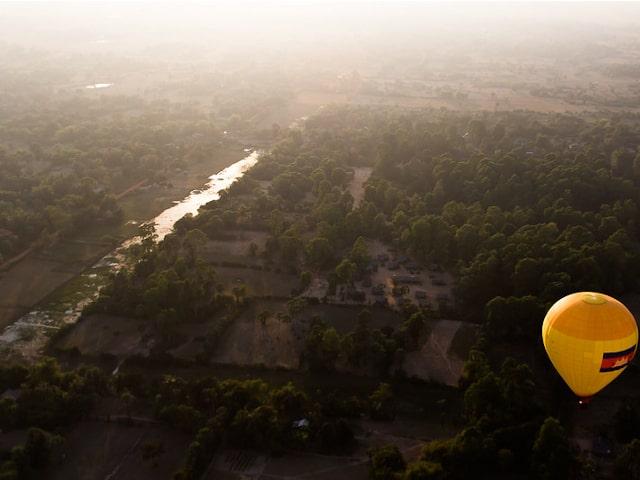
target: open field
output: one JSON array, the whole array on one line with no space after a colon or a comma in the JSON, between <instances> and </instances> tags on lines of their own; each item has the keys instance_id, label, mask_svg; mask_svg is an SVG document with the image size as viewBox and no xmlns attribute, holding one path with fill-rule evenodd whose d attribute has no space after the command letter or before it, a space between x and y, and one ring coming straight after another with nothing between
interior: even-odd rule
<instances>
[{"instance_id":1,"label":"open field","mask_svg":"<svg viewBox=\"0 0 640 480\"><path fill-rule=\"evenodd\" d=\"M399 62L384 71L373 68L362 68L349 74L320 76L314 81L302 86L297 92L295 103L303 106L344 105L388 106L406 108L427 108L463 111L490 111L525 110L544 113L563 113L640 111L637 89L637 77L632 68L637 51L636 32L617 32L626 43L624 49L609 39L600 41L594 51L579 49L573 52L573 61L569 62L545 55L522 56L514 52L502 52L497 56L494 52L466 51L455 54L445 53L446 49L432 55L427 68L419 62ZM560 58L573 48L567 47L567 51L557 53ZM607 50L605 54L597 49Z\"/></svg>"},{"instance_id":2,"label":"open field","mask_svg":"<svg viewBox=\"0 0 640 480\"><path fill-rule=\"evenodd\" d=\"M149 344L143 339L146 326L144 321L128 318L109 315L96 314L82 318L61 339L55 346L64 350L77 349L82 354L98 355L103 354L109 354L120 358L135 354L146 355L149 351Z\"/></svg>"},{"instance_id":3,"label":"open field","mask_svg":"<svg viewBox=\"0 0 640 480\"><path fill-rule=\"evenodd\" d=\"M228 287L227 291L230 295L234 286L243 284L246 285L247 295L258 297L289 297L293 289L299 287L299 280L297 276L285 273L279 273L275 271L260 270L249 268L218 266L214 267L218 275Z\"/></svg>"},{"instance_id":4,"label":"open field","mask_svg":"<svg viewBox=\"0 0 640 480\"><path fill-rule=\"evenodd\" d=\"M451 386L457 386L462 373L468 350L473 343L477 334L477 329L471 329L471 325L462 322L449 320L438 320L430 322L431 330L428 339L419 351L407 353L403 364L403 369L408 376L439 382ZM466 351L452 351L451 345L459 330L463 331L468 343Z\"/></svg>"},{"instance_id":5,"label":"open field","mask_svg":"<svg viewBox=\"0 0 640 480\"><path fill-rule=\"evenodd\" d=\"M27 312L35 305L43 300L57 288L78 275L84 267L96 261L112 247L110 245L75 242L73 244L65 243L58 246L65 251L64 257L56 258L55 247L46 252L34 252L5 272L0 272L0 328L3 328Z\"/></svg>"},{"instance_id":6,"label":"open field","mask_svg":"<svg viewBox=\"0 0 640 480\"><path fill-rule=\"evenodd\" d=\"M273 301L259 301L250 307L232 324L219 341L217 350L211 359L213 363L243 365L262 365L270 367L298 368L305 338L313 319L321 319L344 335L355 328L358 312L362 309L329 305L310 305L294 316L290 322L280 319L277 314L286 311L285 304ZM372 328L388 326L398 327L401 321L399 316L393 311L381 309L372 309ZM263 324L258 318L258 314L265 310L273 313Z\"/></svg>"},{"instance_id":7,"label":"open field","mask_svg":"<svg viewBox=\"0 0 640 480\"><path fill-rule=\"evenodd\" d=\"M215 346L209 358L210 364L217 365L254 366L295 370L300 367L300 360L306 336L313 321L322 320L342 334L346 334L354 330L361 308L335 305L309 305L289 320L279 315L287 312L285 302L277 300L253 300L215 342ZM80 354L96 357L107 354L121 361L133 355L145 357L159 341L151 322L127 318L104 315L91 315L81 320L55 342L54 348L63 351L77 350ZM408 376L423 380L435 381L446 385L457 386L466 356L475 339L477 330L474 325L452 320L433 320L429 326L429 334L420 350L407 353L402 367ZM178 360L197 361L200 355L205 354L205 345L220 319L213 319L209 322L181 324L173 347L167 352ZM372 316L371 328L391 327L397 330L402 322L402 317L392 309L370 308ZM270 315L263 322L259 318L259 313L267 311Z\"/></svg>"},{"instance_id":8,"label":"open field","mask_svg":"<svg viewBox=\"0 0 640 480\"><path fill-rule=\"evenodd\" d=\"M195 188L205 184L209 176L246 155L239 146L223 150L209 161L192 164L188 169L171 180L172 185L168 188L156 186L145 190L137 190L121 199L120 203L124 210L124 222L120 225L96 227L43 249L36 250L19 262L0 274L0 328L3 328L42 302L56 301L60 287L97 261L103 256L113 249L113 244L102 239L105 235L123 240L135 234L140 223L154 217L164 209L170 207L173 200L182 198Z\"/></svg>"},{"instance_id":9,"label":"open field","mask_svg":"<svg viewBox=\"0 0 640 480\"><path fill-rule=\"evenodd\" d=\"M191 438L189 435L152 425L132 426L114 422L85 421L76 426L66 437L65 451L67 455L61 464L51 467L46 477L52 480L91 480L100 478L114 480L171 479L174 473L180 466ZM159 442L164 450L156 459L145 461L142 457L142 447L147 442Z\"/></svg>"},{"instance_id":10,"label":"open field","mask_svg":"<svg viewBox=\"0 0 640 480\"><path fill-rule=\"evenodd\" d=\"M397 445L407 460L416 460L425 441L452 436L456 430L452 426L439 422L402 418L389 422L379 422L367 420L358 420L350 423L356 434L357 444L352 452L345 452L341 455L327 455L311 453L288 451L277 458L251 451L225 450L216 455L210 467L207 479L230 478L251 478L259 480L279 480L301 478L323 480L343 479L366 480L369 476L369 461L367 452L369 448L392 444Z\"/></svg>"},{"instance_id":11,"label":"open field","mask_svg":"<svg viewBox=\"0 0 640 480\"><path fill-rule=\"evenodd\" d=\"M249 255L249 248L252 243L258 247L258 251L262 251L268 236L268 232L241 230L226 230L225 235L226 239L209 240L203 253L205 259L212 261L234 261L237 259L246 262L253 259Z\"/></svg>"},{"instance_id":12,"label":"open field","mask_svg":"<svg viewBox=\"0 0 640 480\"><path fill-rule=\"evenodd\" d=\"M277 317L277 312L283 310L283 305L276 302L264 302L260 301L251 306L238 318L234 322L223 335L211 360L214 363L241 365L263 365L269 367L280 367L292 369L299 367L299 359L303 335L296 322L286 322ZM273 313L263 324L258 318L259 313L266 310Z\"/></svg>"}]
</instances>

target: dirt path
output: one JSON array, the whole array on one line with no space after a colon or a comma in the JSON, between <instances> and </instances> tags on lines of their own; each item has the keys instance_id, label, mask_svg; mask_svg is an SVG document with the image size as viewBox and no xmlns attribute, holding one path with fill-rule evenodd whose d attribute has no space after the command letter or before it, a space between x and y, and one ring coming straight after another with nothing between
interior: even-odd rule
<instances>
[{"instance_id":1,"label":"dirt path","mask_svg":"<svg viewBox=\"0 0 640 480\"><path fill-rule=\"evenodd\" d=\"M140 188L146 184L147 180L146 178L142 180L131 186L113 197L117 200L119 200L126 195Z\"/></svg>"}]
</instances>

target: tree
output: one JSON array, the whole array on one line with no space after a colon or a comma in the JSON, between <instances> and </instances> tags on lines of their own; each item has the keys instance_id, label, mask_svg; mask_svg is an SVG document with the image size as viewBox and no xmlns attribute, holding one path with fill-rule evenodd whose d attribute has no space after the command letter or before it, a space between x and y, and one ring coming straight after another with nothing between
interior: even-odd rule
<instances>
[{"instance_id":1,"label":"tree","mask_svg":"<svg viewBox=\"0 0 640 480\"><path fill-rule=\"evenodd\" d=\"M347 259L343 259L341 263L337 266L335 270L336 278L340 284L351 284L355 275L357 268L356 264Z\"/></svg>"},{"instance_id":2,"label":"tree","mask_svg":"<svg viewBox=\"0 0 640 480\"><path fill-rule=\"evenodd\" d=\"M369 409L371 418L377 420L391 420L395 419L396 409L395 397L390 385L386 383L381 383L375 391L369 396Z\"/></svg>"},{"instance_id":3,"label":"tree","mask_svg":"<svg viewBox=\"0 0 640 480\"><path fill-rule=\"evenodd\" d=\"M185 236L183 241L183 245L186 250L188 254L188 260L192 265L198 259L202 252L208 240L208 239L205 233L198 229L193 229L188 232Z\"/></svg>"},{"instance_id":4,"label":"tree","mask_svg":"<svg viewBox=\"0 0 640 480\"><path fill-rule=\"evenodd\" d=\"M389 445L369 450L370 469L370 478L374 480L393 480L396 476L404 471L406 464L402 455L397 446Z\"/></svg>"},{"instance_id":5,"label":"tree","mask_svg":"<svg viewBox=\"0 0 640 480\"><path fill-rule=\"evenodd\" d=\"M333 370L340 351L340 337L336 330L332 327L328 327L321 323L313 325L305 341L305 346L303 352L303 358L311 370Z\"/></svg>"},{"instance_id":6,"label":"tree","mask_svg":"<svg viewBox=\"0 0 640 480\"><path fill-rule=\"evenodd\" d=\"M504 412L504 402L498 378L492 373L488 373L470 386L466 391L464 395L464 402L465 414L471 423L475 423L483 417L488 418L491 422L496 422L501 419Z\"/></svg>"},{"instance_id":7,"label":"tree","mask_svg":"<svg viewBox=\"0 0 640 480\"><path fill-rule=\"evenodd\" d=\"M635 439L625 446L615 461L615 468L616 478L628 480L640 480L640 439Z\"/></svg>"},{"instance_id":8,"label":"tree","mask_svg":"<svg viewBox=\"0 0 640 480\"><path fill-rule=\"evenodd\" d=\"M353 245L349 257L349 259L356 264L357 268L362 271L366 268L370 260L367 246L364 238L360 236L356 240Z\"/></svg>"},{"instance_id":9,"label":"tree","mask_svg":"<svg viewBox=\"0 0 640 480\"><path fill-rule=\"evenodd\" d=\"M500 373L500 384L505 402L507 411L512 415L514 420L528 420L536 409L536 387L531 369L525 364L518 364L513 358L507 358L503 363Z\"/></svg>"},{"instance_id":10,"label":"tree","mask_svg":"<svg viewBox=\"0 0 640 480\"><path fill-rule=\"evenodd\" d=\"M306 251L308 262L313 266L319 268L325 267L333 259L334 251L328 239L321 237L317 237L308 242Z\"/></svg>"},{"instance_id":11,"label":"tree","mask_svg":"<svg viewBox=\"0 0 640 480\"><path fill-rule=\"evenodd\" d=\"M617 438L621 442L625 443L629 442L640 435L640 414L636 406L635 402L625 401L620 407L616 413L614 419L614 424Z\"/></svg>"},{"instance_id":12,"label":"tree","mask_svg":"<svg viewBox=\"0 0 640 480\"><path fill-rule=\"evenodd\" d=\"M28 432L26 441L22 447L13 448L12 455L14 461L18 466L20 471L30 470L34 469L41 470L49 464L56 449L60 447L63 443L62 437L51 434L43 430L36 428L31 428Z\"/></svg>"},{"instance_id":13,"label":"tree","mask_svg":"<svg viewBox=\"0 0 640 480\"><path fill-rule=\"evenodd\" d=\"M307 289L310 285L312 280L312 276L311 272L307 271L303 271L300 275L300 287L301 291L303 291Z\"/></svg>"},{"instance_id":14,"label":"tree","mask_svg":"<svg viewBox=\"0 0 640 480\"><path fill-rule=\"evenodd\" d=\"M422 312L415 312L402 326L401 331L404 337L404 345L406 351L414 351L419 349L427 331L427 326L425 317Z\"/></svg>"},{"instance_id":15,"label":"tree","mask_svg":"<svg viewBox=\"0 0 640 480\"><path fill-rule=\"evenodd\" d=\"M517 294L529 294L537 292L540 279L543 270L543 266L540 261L530 258L523 258L516 264L514 272L514 286Z\"/></svg>"},{"instance_id":16,"label":"tree","mask_svg":"<svg viewBox=\"0 0 640 480\"><path fill-rule=\"evenodd\" d=\"M460 383L462 387L469 386L485 376L491 371L488 361L484 352L478 348L472 348L469 353L467 360L464 365L462 375L460 379Z\"/></svg>"},{"instance_id":17,"label":"tree","mask_svg":"<svg viewBox=\"0 0 640 480\"><path fill-rule=\"evenodd\" d=\"M444 476L444 472L441 464L427 461L418 461L409 465L405 472L403 479L406 480L441 480Z\"/></svg>"},{"instance_id":18,"label":"tree","mask_svg":"<svg viewBox=\"0 0 640 480\"><path fill-rule=\"evenodd\" d=\"M575 462L575 458L570 446L568 437L560 422L554 418L548 417L541 426L534 444L532 451L531 466L531 470L536 473L537 477L542 480L558 480L571 478L570 473Z\"/></svg>"},{"instance_id":19,"label":"tree","mask_svg":"<svg viewBox=\"0 0 640 480\"><path fill-rule=\"evenodd\" d=\"M120 395L120 399L123 405L124 405L125 413L128 418L131 418L131 409L133 405L135 402L135 397L132 393L127 390L126 390Z\"/></svg>"}]
</instances>

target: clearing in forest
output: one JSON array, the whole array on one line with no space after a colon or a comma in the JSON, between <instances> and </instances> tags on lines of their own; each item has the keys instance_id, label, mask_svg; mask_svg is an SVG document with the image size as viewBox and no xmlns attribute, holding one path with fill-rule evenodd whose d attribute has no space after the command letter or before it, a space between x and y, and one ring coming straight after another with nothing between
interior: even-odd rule
<instances>
[{"instance_id":1,"label":"clearing in forest","mask_svg":"<svg viewBox=\"0 0 640 480\"><path fill-rule=\"evenodd\" d=\"M358 207L364 198L365 188L365 184L369 178L372 172L372 167L353 167L354 175L349 187L349 191L354 199L354 208Z\"/></svg>"}]
</instances>

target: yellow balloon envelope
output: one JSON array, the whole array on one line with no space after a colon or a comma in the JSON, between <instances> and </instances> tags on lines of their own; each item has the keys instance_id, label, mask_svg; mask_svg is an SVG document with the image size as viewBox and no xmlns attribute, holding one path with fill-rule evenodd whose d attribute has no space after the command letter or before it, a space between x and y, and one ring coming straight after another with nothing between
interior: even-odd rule
<instances>
[{"instance_id":1,"label":"yellow balloon envelope","mask_svg":"<svg viewBox=\"0 0 640 480\"><path fill-rule=\"evenodd\" d=\"M581 398L588 398L597 393L622 373L635 355L638 342L638 328L634 317L622 303L610 296L593 292L579 292L567 296L556 302L547 313L542 326L542 336L545 349L555 368L573 392Z\"/></svg>"}]
</instances>

